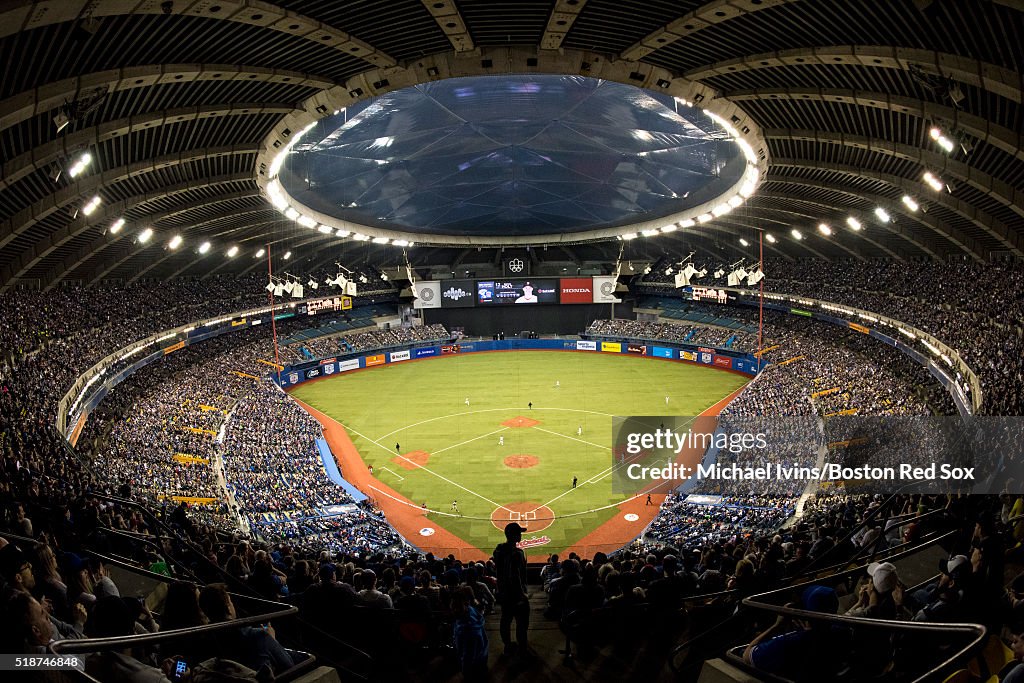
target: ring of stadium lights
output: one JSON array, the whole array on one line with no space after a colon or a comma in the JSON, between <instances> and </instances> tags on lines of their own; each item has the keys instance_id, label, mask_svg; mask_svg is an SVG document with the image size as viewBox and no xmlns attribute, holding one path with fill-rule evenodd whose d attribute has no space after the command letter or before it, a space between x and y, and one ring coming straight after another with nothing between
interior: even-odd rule
<instances>
[{"instance_id":1,"label":"ring of stadium lights","mask_svg":"<svg viewBox=\"0 0 1024 683\"><path fill-rule=\"evenodd\" d=\"M760 126L740 108L704 84L681 77L654 65L626 60L609 60L605 55L581 50L539 50L534 46L484 47L470 54L451 51L417 59L404 66L374 68L349 79L346 83L325 89L301 103L300 108L280 120L262 142L255 163L255 178L262 194L288 219L326 236L333 230L336 237L404 247L420 244L434 246L541 246L547 244L571 244L655 236L715 219L739 207L754 194L768 167L768 148ZM512 73L578 75L613 81L671 95L687 106L698 106L740 146L746 159L746 169L738 181L715 199L690 209L642 222L594 230L543 235L499 236L471 236L421 233L380 228L347 221L318 212L291 197L277 180L278 172L291 148L321 119L338 112L359 101L423 83L460 77L505 75Z\"/></svg>"}]
</instances>

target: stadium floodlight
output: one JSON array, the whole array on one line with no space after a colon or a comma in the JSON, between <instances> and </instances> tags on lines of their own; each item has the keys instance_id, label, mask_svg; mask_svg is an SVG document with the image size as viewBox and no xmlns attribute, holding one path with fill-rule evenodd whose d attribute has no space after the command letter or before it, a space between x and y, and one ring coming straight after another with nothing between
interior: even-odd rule
<instances>
[{"instance_id":1,"label":"stadium floodlight","mask_svg":"<svg viewBox=\"0 0 1024 683\"><path fill-rule=\"evenodd\" d=\"M947 137L939 127L933 126L929 132L930 137L938 144L938 146L948 153L951 153L955 147L955 143L951 139Z\"/></svg>"},{"instance_id":2,"label":"stadium floodlight","mask_svg":"<svg viewBox=\"0 0 1024 683\"><path fill-rule=\"evenodd\" d=\"M637 233L626 233L622 235L621 234L621 239L624 240L631 240L636 238L637 237Z\"/></svg>"},{"instance_id":3,"label":"stadium floodlight","mask_svg":"<svg viewBox=\"0 0 1024 683\"><path fill-rule=\"evenodd\" d=\"M696 219L698 223L705 223L710 221L715 217L710 213L705 213L700 215Z\"/></svg>"},{"instance_id":4,"label":"stadium floodlight","mask_svg":"<svg viewBox=\"0 0 1024 683\"><path fill-rule=\"evenodd\" d=\"M731 207L736 208L743 204L744 198L739 195L735 195L729 198L728 203Z\"/></svg>"},{"instance_id":5,"label":"stadium floodlight","mask_svg":"<svg viewBox=\"0 0 1024 683\"><path fill-rule=\"evenodd\" d=\"M336 231L335 235L342 238L347 237L352 234L351 233L351 232L340 228Z\"/></svg>"},{"instance_id":6,"label":"stadium floodlight","mask_svg":"<svg viewBox=\"0 0 1024 683\"><path fill-rule=\"evenodd\" d=\"M183 238L179 235L174 235L168 243L168 248L173 250L178 248L183 242Z\"/></svg>"},{"instance_id":7,"label":"stadium floodlight","mask_svg":"<svg viewBox=\"0 0 1024 683\"><path fill-rule=\"evenodd\" d=\"M352 234L352 238L357 241L368 241L370 238L367 236L357 232Z\"/></svg>"},{"instance_id":8,"label":"stadium floodlight","mask_svg":"<svg viewBox=\"0 0 1024 683\"><path fill-rule=\"evenodd\" d=\"M818 225L818 229L821 234L825 236L829 236L832 235L832 230L830 226L825 223L821 223Z\"/></svg>"},{"instance_id":9,"label":"stadium floodlight","mask_svg":"<svg viewBox=\"0 0 1024 683\"><path fill-rule=\"evenodd\" d=\"M794 228L791 232L792 237L797 240L802 240L802 236L803 237L801 232L795 229Z\"/></svg>"},{"instance_id":10,"label":"stadium floodlight","mask_svg":"<svg viewBox=\"0 0 1024 683\"><path fill-rule=\"evenodd\" d=\"M862 230L862 223L856 218L852 216L849 216L846 221L850 228L856 231Z\"/></svg>"},{"instance_id":11,"label":"stadium floodlight","mask_svg":"<svg viewBox=\"0 0 1024 683\"><path fill-rule=\"evenodd\" d=\"M749 242L743 238L740 238L740 244L744 247L749 247Z\"/></svg>"},{"instance_id":12,"label":"stadium floodlight","mask_svg":"<svg viewBox=\"0 0 1024 683\"><path fill-rule=\"evenodd\" d=\"M84 152L68 170L70 177L75 178L83 173L92 160L92 155L88 152Z\"/></svg>"},{"instance_id":13,"label":"stadium floodlight","mask_svg":"<svg viewBox=\"0 0 1024 683\"><path fill-rule=\"evenodd\" d=\"M922 177L925 183L929 185L934 191L939 192L944 188L945 184L941 179L930 172L930 171L926 171Z\"/></svg>"},{"instance_id":14,"label":"stadium floodlight","mask_svg":"<svg viewBox=\"0 0 1024 683\"><path fill-rule=\"evenodd\" d=\"M228 249L227 253L227 257L231 258L238 254L239 248L237 245L234 245Z\"/></svg>"},{"instance_id":15,"label":"stadium floodlight","mask_svg":"<svg viewBox=\"0 0 1024 683\"><path fill-rule=\"evenodd\" d=\"M891 217L889 213L882 207L877 207L874 211L875 216L877 217L880 222L886 223L890 221Z\"/></svg>"},{"instance_id":16,"label":"stadium floodlight","mask_svg":"<svg viewBox=\"0 0 1024 683\"><path fill-rule=\"evenodd\" d=\"M212 245L209 241L206 241L201 244L198 250L200 254L206 254L210 250Z\"/></svg>"},{"instance_id":17,"label":"stadium floodlight","mask_svg":"<svg viewBox=\"0 0 1024 683\"><path fill-rule=\"evenodd\" d=\"M679 227L686 228L692 227L697 224L694 219L687 218L679 222Z\"/></svg>"},{"instance_id":18,"label":"stadium floodlight","mask_svg":"<svg viewBox=\"0 0 1024 683\"><path fill-rule=\"evenodd\" d=\"M102 201L100 195L94 195L82 208L82 212L87 216L92 214L99 206Z\"/></svg>"},{"instance_id":19,"label":"stadium floodlight","mask_svg":"<svg viewBox=\"0 0 1024 683\"><path fill-rule=\"evenodd\" d=\"M732 211L733 207L727 202L725 202L716 206L712 209L712 214L717 217L727 214Z\"/></svg>"},{"instance_id":20,"label":"stadium floodlight","mask_svg":"<svg viewBox=\"0 0 1024 683\"><path fill-rule=\"evenodd\" d=\"M287 250L283 257L284 260L287 260L291 258L292 252Z\"/></svg>"},{"instance_id":21,"label":"stadium floodlight","mask_svg":"<svg viewBox=\"0 0 1024 683\"><path fill-rule=\"evenodd\" d=\"M297 222L301 226L313 229L317 226L317 222L314 218L304 215L299 215Z\"/></svg>"},{"instance_id":22,"label":"stadium floodlight","mask_svg":"<svg viewBox=\"0 0 1024 683\"><path fill-rule=\"evenodd\" d=\"M656 229L646 229L642 231L641 230L641 234L646 237L654 236L658 234L658 230Z\"/></svg>"},{"instance_id":23,"label":"stadium floodlight","mask_svg":"<svg viewBox=\"0 0 1024 683\"><path fill-rule=\"evenodd\" d=\"M117 234L124 226L126 222L123 217L119 218L110 226L109 231L112 234Z\"/></svg>"},{"instance_id":24,"label":"stadium floodlight","mask_svg":"<svg viewBox=\"0 0 1024 683\"><path fill-rule=\"evenodd\" d=\"M325 234L330 234L334 231L330 226L326 225L319 225L317 229L320 233Z\"/></svg>"},{"instance_id":25,"label":"stadium floodlight","mask_svg":"<svg viewBox=\"0 0 1024 683\"><path fill-rule=\"evenodd\" d=\"M255 253L255 258L262 258L265 254L265 249L261 248Z\"/></svg>"},{"instance_id":26,"label":"stadium floodlight","mask_svg":"<svg viewBox=\"0 0 1024 683\"><path fill-rule=\"evenodd\" d=\"M390 240L386 237L376 237L371 240L375 244L388 244Z\"/></svg>"},{"instance_id":27,"label":"stadium floodlight","mask_svg":"<svg viewBox=\"0 0 1024 683\"><path fill-rule=\"evenodd\" d=\"M670 224L662 227L660 230L663 233L671 233L677 231L677 226L674 224Z\"/></svg>"},{"instance_id":28,"label":"stadium floodlight","mask_svg":"<svg viewBox=\"0 0 1024 683\"><path fill-rule=\"evenodd\" d=\"M287 218L294 221L298 220L300 215L298 211L292 207L287 207L284 212Z\"/></svg>"},{"instance_id":29,"label":"stadium floodlight","mask_svg":"<svg viewBox=\"0 0 1024 683\"><path fill-rule=\"evenodd\" d=\"M919 207L919 203L914 199L908 195L904 195L901 201L910 211L914 212L918 211Z\"/></svg>"},{"instance_id":30,"label":"stadium floodlight","mask_svg":"<svg viewBox=\"0 0 1024 683\"><path fill-rule=\"evenodd\" d=\"M142 244L147 243L152 237L154 233L152 228L146 228L137 236L137 241Z\"/></svg>"}]
</instances>

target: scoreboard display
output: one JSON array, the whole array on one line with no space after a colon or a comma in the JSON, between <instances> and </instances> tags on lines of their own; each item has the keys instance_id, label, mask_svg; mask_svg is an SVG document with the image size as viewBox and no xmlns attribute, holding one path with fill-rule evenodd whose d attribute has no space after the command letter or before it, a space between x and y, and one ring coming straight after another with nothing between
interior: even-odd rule
<instances>
[{"instance_id":1,"label":"scoreboard display","mask_svg":"<svg viewBox=\"0 0 1024 683\"><path fill-rule=\"evenodd\" d=\"M496 280L481 280L476 283L476 304L484 306L495 305L559 304L559 280L554 278L507 278Z\"/></svg>"}]
</instances>

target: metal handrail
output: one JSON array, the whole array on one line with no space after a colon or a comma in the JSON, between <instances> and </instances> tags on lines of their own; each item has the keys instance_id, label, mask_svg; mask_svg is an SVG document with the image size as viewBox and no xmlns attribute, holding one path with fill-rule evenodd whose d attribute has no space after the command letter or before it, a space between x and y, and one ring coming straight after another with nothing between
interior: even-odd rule
<instances>
[{"instance_id":1,"label":"metal handrail","mask_svg":"<svg viewBox=\"0 0 1024 683\"><path fill-rule=\"evenodd\" d=\"M229 593L229 595L251 601L274 605L277 609L268 613L237 618L229 621L157 632L125 636L60 640L53 642L50 646L53 652L58 654L67 653L71 654L86 653L116 649L124 649L171 640L176 640L195 635L204 635L250 625L266 623L274 619L279 619L292 616L298 613L298 607L261 599Z\"/></svg>"},{"instance_id":2,"label":"metal handrail","mask_svg":"<svg viewBox=\"0 0 1024 683\"><path fill-rule=\"evenodd\" d=\"M908 683L923 683L941 672L955 661L982 646L988 634L986 627L979 624L934 623L876 619L863 617L853 617L823 613L796 608L754 601L770 592L745 598L741 603L745 606L770 612L779 615L797 618L807 621L827 622L834 625L862 627L890 631L924 633L953 634L961 633L973 637L968 643L945 660ZM748 665L740 659L745 668L764 673ZM732 660L738 659L730 650L726 655ZM775 676L776 680L789 680Z\"/></svg>"}]
</instances>

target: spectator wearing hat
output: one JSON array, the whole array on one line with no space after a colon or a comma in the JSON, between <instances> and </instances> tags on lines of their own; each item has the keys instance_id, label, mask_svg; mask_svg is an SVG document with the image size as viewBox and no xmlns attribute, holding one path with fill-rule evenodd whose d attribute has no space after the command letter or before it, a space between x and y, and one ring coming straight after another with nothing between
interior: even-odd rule
<instances>
[{"instance_id":1,"label":"spectator wearing hat","mask_svg":"<svg viewBox=\"0 0 1024 683\"><path fill-rule=\"evenodd\" d=\"M918 608L912 620L924 622L958 622L962 617L961 602L965 585L971 580L971 563L965 555L957 555L939 561L939 568L941 575L938 581L914 592L908 601L908 608Z\"/></svg>"},{"instance_id":2,"label":"spectator wearing hat","mask_svg":"<svg viewBox=\"0 0 1024 683\"><path fill-rule=\"evenodd\" d=\"M814 620L792 620L780 614L773 626L762 632L749 643L743 653L743 661L759 670L794 680L828 680L843 667L842 656L849 651L850 634L847 629L837 628L829 622ZM826 614L836 614L839 604L838 596L832 588L813 584L804 590L799 606L804 610Z\"/></svg>"},{"instance_id":3,"label":"spectator wearing hat","mask_svg":"<svg viewBox=\"0 0 1024 683\"><path fill-rule=\"evenodd\" d=\"M846 616L882 619L898 619L909 620L911 615L903 603L903 594L896 567L887 562L868 564L867 573L870 579L861 588L858 598L858 602L845 613Z\"/></svg>"},{"instance_id":4,"label":"spectator wearing hat","mask_svg":"<svg viewBox=\"0 0 1024 683\"><path fill-rule=\"evenodd\" d=\"M511 654L518 648L526 651L530 609L527 591L527 568L525 554L517 545L522 539L522 534L526 530L514 522L509 522L504 529L506 542L496 546L493 555L498 581L497 590L497 600L501 607L499 630L506 654ZM511 638L511 623L516 621L516 640L514 644Z\"/></svg>"}]
</instances>

